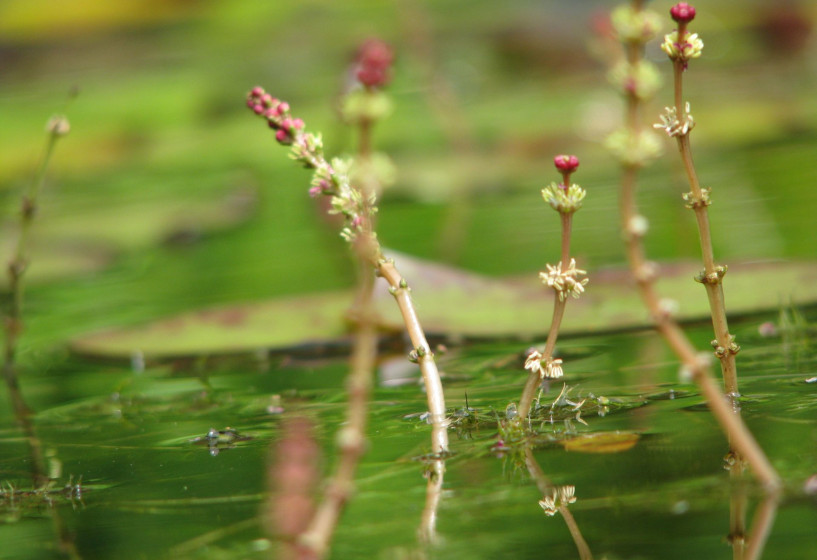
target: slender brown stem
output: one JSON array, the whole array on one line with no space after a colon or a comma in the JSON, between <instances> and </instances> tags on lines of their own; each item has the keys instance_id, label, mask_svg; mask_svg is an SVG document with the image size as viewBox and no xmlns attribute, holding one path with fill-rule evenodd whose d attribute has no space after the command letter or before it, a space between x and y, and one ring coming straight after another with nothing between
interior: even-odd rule
<instances>
[{"instance_id":1,"label":"slender brown stem","mask_svg":"<svg viewBox=\"0 0 817 560\"><path fill-rule=\"evenodd\" d=\"M638 168L634 165L624 165L620 203L620 215L625 238L627 257L641 296L659 331L676 354L699 387L711 411L729 439L732 446L748 463L768 492L775 492L781 485L778 475L739 416L734 411L709 375L707 361L702 359L669 313L661 308L660 300L654 289L656 274L654 265L646 261L641 239L644 232L634 226L638 216L635 198ZM639 100L633 92L628 92L626 124L632 136L637 138L640 133ZM627 43L627 61L634 65L640 60L642 47L637 43Z\"/></svg>"},{"instance_id":2,"label":"slender brown stem","mask_svg":"<svg viewBox=\"0 0 817 560\"><path fill-rule=\"evenodd\" d=\"M560 297L560 292L554 292L554 308L550 327L542 357L544 361L552 358L566 306L567 299ZM531 371L528 376L521 396L518 408L518 417L525 420L530 413L536 391L540 384L541 380L539 372ZM561 220L561 266L564 271L570 261L570 248L572 221L573 212L560 212Z\"/></svg>"},{"instance_id":3,"label":"slender brown stem","mask_svg":"<svg viewBox=\"0 0 817 560\"><path fill-rule=\"evenodd\" d=\"M352 357L351 371L347 381L349 400L345 425L337 435L341 455L334 475L328 484L323 501L318 508L308 528L299 539L303 546L314 552L316 558L324 558L329 549L329 544L341 513L354 490L354 478L360 458L365 452L366 442L365 438L369 400L372 387L372 376L374 369L377 350L377 336L375 324L371 315L372 281L361 282L359 297L360 313ZM371 278L371 274L366 274L363 278Z\"/></svg>"},{"instance_id":4,"label":"slender brown stem","mask_svg":"<svg viewBox=\"0 0 817 560\"><path fill-rule=\"evenodd\" d=\"M708 193L704 193L697 175L693 160L688 130L687 132L676 136L677 145L691 191L691 205L696 217L699 232L702 258L704 265L703 283L706 289L711 312L714 333L719 347L718 355L720 359L725 392L730 396L737 397L739 393L735 355L739 349L733 342L733 338L729 333L722 282L723 273L719 273L715 262L708 211ZM685 115L683 104L683 82L684 62L676 59L673 63L675 109L679 119ZM680 39L683 26L678 30Z\"/></svg>"},{"instance_id":5,"label":"slender brown stem","mask_svg":"<svg viewBox=\"0 0 817 560\"><path fill-rule=\"evenodd\" d=\"M556 341L566 305L566 300L560 300L558 292L555 297L553 314L545 348L542 359L544 360L552 358L552 354ZM530 413L534 397L537 389L542 381L539 372L531 371L528 375L518 407L518 414L519 418L523 419L527 418Z\"/></svg>"},{"instance_id":6,"label":"slender brown stem","mask_svg":"<svg viewBox=\"0 0 817 560\"><path fill-rule=\"evenodd\" d=\"M377 353L377 330L374 316L373 301L374 278L369 261L375 242L370 218L364 218L361 234L357 238L354 246L359 269L358 286L353 315L357 322L355 333L350 373L347 379L348 404L346 422L336 436L341 455L335 472L327 487L323 500L313 516L309 526L299 539L302 545L312 551L315 558L322 558L326 556L333 533L343 510L354 490L354 479L360 459L365 452L368 406L373 385L373 378Z\"/></svg>"},{"instance_id":7,"label":"slender brown stem","mask_svg":"<svg viewBox=\"0 0 817 560\"><path fill-rule=\"evenodd\" d=\"M68 123L60 117L52 119L49 125L49 131L44 152L35 178L24 193L21 204L19 236L12 260L8 264L7 271L9 280L10 304L3 323L5 337L2 369L15 417L23 432L28 443L33 483L35 487L41 487L48 483L47 471L41 443L36 433L31 417L31 411L25 401L18 381L17 358L18 339L23 330L23 321L22 314L24 290L24 277L27 265L27 254L31 227L36 213L38 200L54 150L57 140L67 131L61 127L63 122Z\"/></svg>"}]
</instances>

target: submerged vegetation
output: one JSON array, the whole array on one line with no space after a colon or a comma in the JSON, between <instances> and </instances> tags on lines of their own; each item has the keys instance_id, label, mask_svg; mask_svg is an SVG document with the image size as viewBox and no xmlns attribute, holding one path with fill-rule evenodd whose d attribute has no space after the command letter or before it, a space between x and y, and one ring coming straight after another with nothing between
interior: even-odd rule
<instances>
[{"instance_id":1,"label":"submerged vegetation","mask_svg":"<svg viewBox=\"0 0 817 560\"><path fill-rule=\"evenodd\" d=\"M723 70L707 68L712 26L708 6L666 5L676 28L664 36L665 17L635 0L595 19L589 49L605 62L622 104L601 93L603 71L554 27L526 46L523 25L493 39L499 80L480 92L475 76L434 60L450 60L429 40L444 14L409 2L399 2L401 32L360 42L343 74L336 41L359 41L360 30L296 36L280 28L273 85L293 106L256 85L246 95L246 105L272 132L249 140L251 126L231 111L239 96L231 86L212 98L178 90L184 101L164 114L157 94L151 108L177 123L159 149L133 130L109 146L142 146L142 165L106 174L104 196L82 187L82 150L95 129L89 111L76 104L71 137L51 189L45 175L55 143L69 131L65 116L50 120L44 160L0 246L10 256L3 300L7 411L0 470L1 537L17 557L331 558L540 557L616 558L641 557L800 557L811 549L817 462L805 452L815 427L813 322L817 264L782 260L810 256L808 244L768 240L768 249L744 232L744 215L766 229L775 199L757 204L740 191L724 149L754 173L782 181L781 169L809 165L815 122L790 139L782 133L722 148L730 124L715 112L729 104L683 80L691 66L710 82ZM187 156L179 115L196 103L213 133ZM652 127L662 80L656 52L672 60L673 103ZM681 162L674 181L672 158L663 158L657 129L676 142ZM152 165L178 186L178 200L145 178ZM462 15L490 28L497 12L477 5ZM725 389L714 382L708 345L712 331ZM267 9L275 22L304 16L284 3ZM266 79L253 63L219 79ZM338 80L334 90L314 65L310 46ZM526 69L537 60L551 70L555 88ZM694 165L689 137L694 125L688 96L700 116ZM688 194L665 196L660 184L688 182ZM540 188L550 160L562 179ZM677 260L695 255L697 236L704 269ZM481 113L472 101L489 93L497 98ZM545 220L537 190L560 218ZM543 252L557 261L532 276ZM554 3L544 20L530 19L541 28L559 14ZM697 231L680 211L679 199L694 213ZM714 193L699 182L698 171L719 184ZM695 296L693 277L706 288L707 301ZM461 59L478 65L473 42ZM12 209L18 196L10 190L1 202ZM73 250L95 257L77 265ZM335 90L335 119L325 116ZM674 259L658 266L647 255Z\"/></svg>"}]
</instances>

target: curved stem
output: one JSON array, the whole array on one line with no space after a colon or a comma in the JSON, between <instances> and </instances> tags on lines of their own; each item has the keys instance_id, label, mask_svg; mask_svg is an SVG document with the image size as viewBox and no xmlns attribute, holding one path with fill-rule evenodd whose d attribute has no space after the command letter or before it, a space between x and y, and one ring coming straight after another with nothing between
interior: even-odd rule
<instances>
[{"instance_id":1,"label":"curved stem","mask_svg":"<svg viewBox=\"0 0 817 560\"><path fill-rule=\"evenodd\" d=\"M414 307L407 284L396 268L393 261L380 258L376 263L377 271L388 283L402 315L410 339L418 357L418 361L426 389L432 432L432 450L435 455L447 452L448 448L448 438L445 419L446 415L445 398L441 380L437 366Z\"/></svg>"}]
</instances>

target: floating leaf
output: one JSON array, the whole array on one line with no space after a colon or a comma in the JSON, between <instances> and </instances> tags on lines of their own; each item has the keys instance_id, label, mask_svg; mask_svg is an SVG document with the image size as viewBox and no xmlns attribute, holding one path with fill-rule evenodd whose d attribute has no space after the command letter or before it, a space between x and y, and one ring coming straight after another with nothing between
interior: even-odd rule
<instances>
[{"instance_id":1,"label":"floating leaf","mask_svg":"<svg viewBox=\"0 0 817 560\"><path fill-rule=\"evenodd\" d=\"M175 243L188 241L209 232L223 230L243 222L248 218L254 205L255 193L247 189L235 189L206 196L162 197L137 202L125 201L115 204L102 202L90 208L77 208L72 205L64 206L59 197L43 202L41 214L33 225L28 257L27 281L34 283L51 281L104 268L116 253L166 242ZM0 255L2 262L8 262L16 249L17 223L8 223L1 232ZM0 287L8 284L5 273L0 279Z\"/></svg>"},{"instance_id":2,"label":"floating leaf","mask_svg":"<svg viewBox=\"0 0 817 560\"><path fill-rule=\"evenodd\" d=\"M560 441L566 450L583 453L594 453L598 454L617 453L629 450L634 447L640 438L639 433L631 432L617 431L615 432L606 432L581 434L572 438Z\"/></svg>"},{"instance_id":3,"label":"floating leaf","mask_svg":"<svg viewBox=\"0 0 817 560\"><path fill-rule=\"evenodd\" d=\"M336 340L347 332L343 317L354 298L350 291L292 297L189 312L140 327L132 327L93 334L75 340L72 347L82 354L130 359L136 352L150 357L220 354L265 349L279 350L304 344ZM459 338L517 337L526 338L544 337L549 324L553 300L552 292L539 284L534 273L530 279L499 280L401 255L395 255L401 273L408 279L421 321L429 335ZM808 302L817 300L817 263L734 264L726 278L730 313L750 313L776 307L780 301ZM646 313L626 270L610 269L593 273L585 296L569 302L562 329L563 334L603 332L628 328L648 328ZM679 319L703 319L710 315L704 288L692 280L698 269L694 264L678 264L665 267L659 288L680 302ZM402 331L402 319L384 282L378 282L375 297L381 328L391 331Z\"/></svg>"},{"instance_id":4,"label":"floating leaf","mask_svg":"<svg viewBox=\"0 0 817 560\"><path fill-rule=\"evenodd\" d=\"M143 326L118 329L96 333L77 339L71 345L73 350L81 354L103 357L129 359L135 355L157 358L193 355L207 355L297 346L308 342L338 338L347 331L342 317L351 300L351 294L335 293L277 299L261 303L252 303L188 312Z\"/></svg>"}]
</instances>

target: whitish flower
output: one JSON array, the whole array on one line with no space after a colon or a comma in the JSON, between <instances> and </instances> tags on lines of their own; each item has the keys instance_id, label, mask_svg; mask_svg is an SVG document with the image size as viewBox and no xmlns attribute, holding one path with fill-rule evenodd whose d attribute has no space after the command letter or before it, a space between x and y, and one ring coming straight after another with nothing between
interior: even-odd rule
<instances>
[{"instance_id":1,"label":"whitish flower","mask_svg":"<svg viewBox=\"0 0 817 560\"><path fill-rule=\"evenodd\" d=\"M555 496L545 496L541 501L540 499L539 504L542 508L545 514L549 516L553 516L557 513L558 509L555 502L556 499Z\"/></svg>"},{"instance_id":2,"label":"whitish flower","mask_svg":"<svg viewBox=\"0 0 817 560\"><path fill-rule=\"evenodd\" d=\"M580 278L586 274L586 271L576 268L576 263L575 259L571 259L569 267L563 271L561 261L555 266L547 265L547 272L540 272L540 278L545 285L554 289L559 295L560 301L563 301L570 295L577 299L585 290L584 286L590 281L586 278Z\"/></svg>"},{"instance_id":3,"label":"whitish flower","mask_svg":"<svg viewBox=\"0 0 817 560\"><path fill-rule=\"evenodd\" d=\"M566 485L559 487L559 496L561 501L563 505L568 505L576 502L575 491L575 486L571 485Z\"/></svg>"},{"instance_id":4,"label":"whitish flower","mask_svg":"<svg viewBox=\"0 0 817 560\"><path fill-rule=\"evenodd\" d=\"M525 362L524 369L531 371L533 373L537 373L541 377L543 373L542 361L543 355L536 350L532 350L529 354Z\"/></svg>"},{"instance_id":5,"label":"whitish flower","mask_svg":"<svg viewBox=\"0 0 817 560\"><path fill-rule=\"evenodd\" d=\"M701 56L704 43L699 37L697 33L684 32L683 41L679 40L678 33L678 29L665 36L664 41L661 46L662 50L667 53L670 59L683 61L685 65L690 59L697 58Z\"/></svg>"},{"instance_id":6,"label":"whitish flower","mask_svg":"<svg viewBox=\"0 0 817 560\"><path fill-rule=\"evenodd\" d=\"M576 502L575 493L575 487L571 485L565 485L550 489L550 492L544 496L539 502L545 514L549 516L554 516L560 508Z\"/></svg>"},{"instance_id":7,"label":"whitish flower","mask_svg":"<svg viewBox=\"0 0 817 560\"><path fill-rule=\"evenodd\" d=\"M554 379L563 377L563 372L562 365L563 361L560 359L555 359L551 358L547 360L545 370L539 375L546 378Z\"/></svg>"},{"instance_id":8,"label":"whitish flower","mask_svg":"<svg viewBox=\"0 0 817 560\"><path fill-rule=\"evenodd\" d=\"M686 102L684 114L679 116L675 107L665 107L665 113L660 116L661 122L652 126L657 129L662 129L670 136L682 136L687 134L694 127L695 123L690 111L690 104Z\"/></svg>"}]
</instances>

